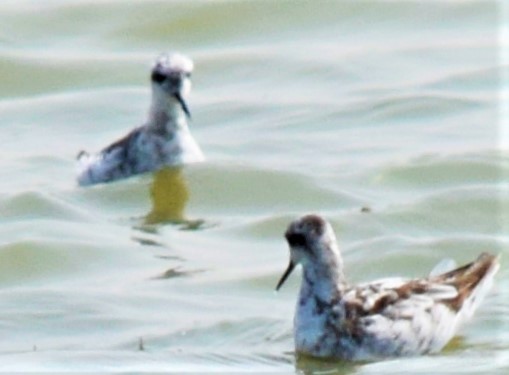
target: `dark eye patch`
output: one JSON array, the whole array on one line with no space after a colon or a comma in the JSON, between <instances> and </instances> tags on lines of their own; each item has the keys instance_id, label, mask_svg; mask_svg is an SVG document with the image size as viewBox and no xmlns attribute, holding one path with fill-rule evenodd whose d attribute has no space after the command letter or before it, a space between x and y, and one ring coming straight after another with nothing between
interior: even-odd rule
<instances>
[{"instance_id":1,"label":"dark eye patch","mask_svg":"<svg viewBox=\"0 0 509 375\"><path fill-rule=\"evenodd\" d=\"M185 72L184 75L186 78L190 78L192 74L190 73L192 72Z\"/></svg>"},{"instance_id":2,"label":"dark eye patch","mask_svg":"<svg viewBox=\"0 0 509 375\"><path fill-rule=\"evenodd\" d=\"M167 77L163 74L156 71L154 72L152 72L151 79L154 82L160 83L164 81Z\"/></svg>"},{"instance_id":3,"label":"dark eye patch","mask_svg":"<svg viewBox=\"0 0 509 375\"><path fill-rule=\"evenodd\" d=\"M286 234L286 238L290 246L295 247L305 247L307 246L307 242L306 237L302 234L296 233Z\"/></svg>"}]
</instances>

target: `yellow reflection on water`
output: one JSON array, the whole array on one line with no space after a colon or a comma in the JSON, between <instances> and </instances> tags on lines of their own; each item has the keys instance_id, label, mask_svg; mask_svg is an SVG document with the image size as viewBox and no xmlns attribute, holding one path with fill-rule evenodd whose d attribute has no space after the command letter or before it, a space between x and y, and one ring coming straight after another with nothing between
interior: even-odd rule
<instances>
[{"instance_id":1,"label":"yellow reflection on water","mask_svg":"<svg viewBox=\"0 0 509 375\"><path fill-rule=\"evenodd\" d=\"M180 223L185 221L185 208L190 196L188 187L181 168L172 168L168 167L156 172L150 190L152 209L145 219L145 224L155 224L165 222L169 222Z\"/></svg>"},{"instance_id":2,"label":"yellow reflection on water","mask_svg":"<svg viewBox=\"0 0 509 375\"><path fill-rule=\"evenodd\" d=\"M296 358L295 367L298 372L306 375L309 374L334 374L345 375L352 374L358 371L360 363L350 362L337 359L325 359L313 357L302 354L296 354Z\"/></svg>"}]
</instances>

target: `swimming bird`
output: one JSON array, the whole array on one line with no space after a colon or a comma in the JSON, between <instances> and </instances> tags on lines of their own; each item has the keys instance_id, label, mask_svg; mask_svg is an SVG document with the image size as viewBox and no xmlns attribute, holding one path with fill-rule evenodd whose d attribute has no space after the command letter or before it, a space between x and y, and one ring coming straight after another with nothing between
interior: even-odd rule
<instances>
[{"instance_id":1,"label":"swimming bird","mask_svg":"<svg viewBox=\"0 0 509 375\"><path fill-rule=\"evenodd\" d=\"M292 222L284 235L290 247L290 263L277 285L276 290L280 288L297 264L302 264L303 274L294 322L294 336L296 352L313 356L351 360L371 360L438 352L450 341L464 322L470 318L490 288L495 274L499 268L498 257L484 252L472 263L439 275L407 280L398 278L384 279L356 286L347 284L343 270L343 262L331 225L318 215L307 215Z\"/></svg>"},{"instance_id":2,"label":"swimming bird","mask_svg":"<svg viewBox=\"0 0 509 375\"><path fill-rule=\"evenodd\" d=\"M165 166L181 166L185 164L203 161L204 157L200 148L191 134L186 120L192 116L185 100L190 91L191 85L190 77L193 70L193 62L187 57L178 53L164 54L157 58L151 72L151 102L148 117L144 124L134 129L122 138L111 144L98 153L92 155L82 150L78 155L78 183L83 186L114 181L142 173L158 170Z\"/></svg>"}]
</instances>

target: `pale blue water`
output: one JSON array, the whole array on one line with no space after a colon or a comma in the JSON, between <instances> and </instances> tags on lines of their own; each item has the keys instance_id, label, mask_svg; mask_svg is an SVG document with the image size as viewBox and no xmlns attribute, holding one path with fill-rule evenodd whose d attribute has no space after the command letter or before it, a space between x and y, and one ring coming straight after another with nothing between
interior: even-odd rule
<instances>
[{"instance_id":1,"label":"pale blue water","mask_svg":"<svg viewBox=\"0 0 509 375\"><path fill-rule=\"evenodd\" d=\"M508 271L503 258L507 250L507 154L501 141L504 107L499 95L506 90L500 48L508 43L499 40L502 6L493 1L417 2L350 1L320 2L50 1L7 0L0 3L0 137L2 144L0 179L0 371L255 371L357 374L407 372L504 373L508 367ZM483 251L501 252L503 264L494 291L452 347L436 356L357 365L298 359L293 352L291 326L300 275L294 275L279 294L272 292L288 261L288 251L281 233L295 216L314 211L330 219L340 239L348 274L353 282L393 275L424 276L444 257L466 263ZM192 130L209 161L187 169L180 186L166 177L148 175L84 190L76 186L74 158L79 149L98 150L143 121L148 103L148 70L157 53L178 50L192 57L196 64L190 105L193 115ZM172 197L190 195L184 211L192 222L183 226L160 221L173 215Z\"/></svg>"}]
</instances>

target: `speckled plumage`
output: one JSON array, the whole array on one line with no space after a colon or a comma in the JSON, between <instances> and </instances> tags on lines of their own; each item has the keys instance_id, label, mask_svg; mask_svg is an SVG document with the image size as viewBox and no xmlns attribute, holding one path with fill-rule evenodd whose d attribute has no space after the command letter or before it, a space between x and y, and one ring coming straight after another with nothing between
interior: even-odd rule
<instances>
[{"instance_id":1,"label":"speckled plumage","mask_svg":"<svg viewBox=\"0 0 509 375\"><path fill-rule=\"evenodd\" d=\"M372 360L390 357L407 356L438 352L451 340L461 326L473 313L489 289L499 266L497 257L484 252L472 263L442 274L421 279L406 280L398 278L385 279L355 286L348 285L343 274L343 264L331 225L317 215L307 215L291 223L285 234L291 250L290 264L277 286L278 290L296 265L301 264L303 268L303 277L294 322L295 348L297 352L318 357L327 357L351 360Z\"/></svg>"},{"instance_id":2,"label":"speckled plumage","mask_svg":"<svg viewBox=\"0 0 509 375\"><path fill-rule=\"evenodd\" d=\"M78 155L78 183L83 186L114 181L142 173L155 171L167 166L180 166L185 164L203 161L204 157L200 148L190 133L186 118L190 114L185 99L191 88L190 77L193 67L193 62L188 58L180 54L165 55L159 57L152 68L151 77L152 98L148 118L143 125L134 129L124 137L113 143L98 153L92 155L82 150Z\"/></svg>"}]
</instances>

